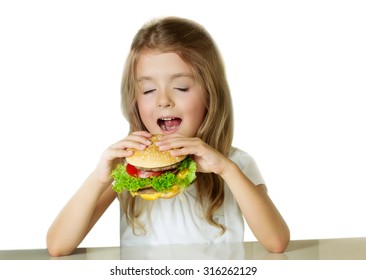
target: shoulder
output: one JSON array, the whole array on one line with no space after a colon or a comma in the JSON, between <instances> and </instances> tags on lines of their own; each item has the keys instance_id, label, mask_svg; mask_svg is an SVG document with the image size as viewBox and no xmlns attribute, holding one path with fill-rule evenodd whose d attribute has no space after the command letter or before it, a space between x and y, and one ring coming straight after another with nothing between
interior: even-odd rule
<instances>
[{"instance_id":1,"label":"shoulder","mask_svg":"<svg viewBox=\"0 0 366 280\"><path fill-rule=\"evenodd\" d=\"M233 147L232 147L229 154L229 159L235 162L245 175L256 185L265 184L265 182L258 167L256 162L252 156L246 152L240 149Z\"/></svg>"},{"instance_id":2,"label":"shoulder","mask_svg":"<svg viewBox=\"0 0 366 280\"><path fill-rule=\"evenodd\" d=\"M229 153L229 159L230 159L236 163L241 169L245 169L250 163L254 162L254 158L251 155L244 151L235 147L232 147Z\"/></svg>"}]
</instances>

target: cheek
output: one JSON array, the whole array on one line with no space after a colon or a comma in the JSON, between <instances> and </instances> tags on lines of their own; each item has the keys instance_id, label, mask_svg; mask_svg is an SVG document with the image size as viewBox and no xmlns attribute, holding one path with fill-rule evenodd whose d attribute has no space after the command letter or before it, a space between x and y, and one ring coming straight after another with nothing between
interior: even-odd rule
<instances>
[{"instance_id":1,"label":"cheek","mask_svg":"<svg viewBox=\"0 0 366 280\"><path fill-rule=\"evenodd\" d=\"M202 94L199 94L195 99L191 100L190 105L189 107L191 111L199 120L203 120L204 116L205 116L207 111L205 103L203 96L199 96Z\"/></svg>"},{"instance_id":2,"label":"cheek","mask_svg":"<svg viewBox=\"0 0 366 280\"><path fill-rule=\"evenodd\" d=\"M152 106L148 104L151 104L151 102L147 102L149 101L145 99L147 98L138 98L137 100L137 104L140 111L146 111L150 109L148 108Z\"/></svg>"},{"instance_id":3,"label":"cheek","mask_svg":"<svg viewBox=\"0 0 366 280\"><path fill-rule=\"evenodd\" d=\"M203 105L201 106L191 106L188 115L189 113L190 118L190 122L192 126L193 127L197 130L198 130L205 118L206 114L206 109Z\"/></svg>"},{"instance_id":4,"label":"cheek","mask_svg":"<svg viewBox=\"0 0 366 280\"><path fill-rule=\"evenodd\" d=\"M138 101L137 104L139 112L139 113L141 117L144 122L151 117L148 116L151 114L150 109L151 111L150 107L152 106L147 106L149 105L145 103L147 102L144 102Z\"/></svg>"}]
</instances>

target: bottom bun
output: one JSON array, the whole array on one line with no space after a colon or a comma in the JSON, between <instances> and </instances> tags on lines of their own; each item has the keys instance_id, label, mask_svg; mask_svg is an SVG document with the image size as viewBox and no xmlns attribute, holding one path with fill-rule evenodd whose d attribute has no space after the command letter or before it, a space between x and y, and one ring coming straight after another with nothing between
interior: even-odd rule
<instances>
[{"instance_id":1,"label":"bottom bun","mask_svg":"<svg viewBox=\"0 0 366 280\"><path fill-rule=\"evenodd\" d=\"M181 189L177 186L173 186L171 189L165 192L159 192L153 189L149 189L149 192L131 192L131 195L134 196L140 196L142 199L147 200L151 200L149 201L155 200L160 198L167 199L171 198L181 193Z\"/></svg>"}]
</instances>

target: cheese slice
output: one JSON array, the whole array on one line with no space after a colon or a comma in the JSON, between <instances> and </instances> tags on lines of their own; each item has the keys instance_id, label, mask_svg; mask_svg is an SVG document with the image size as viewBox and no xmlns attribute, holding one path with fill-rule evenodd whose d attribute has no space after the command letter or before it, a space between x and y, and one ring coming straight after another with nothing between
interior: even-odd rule
<instances>
[{"instance_id":1,"label":"cheese slice","mask_svg":"<svg viewBox=\"0 0 366 280\"><path fill-rule=\"evenodd\" d=\"M169 191L163 192L145 193L131 192L132 196L139 196L145 200L153 201L154 200L161 198L167 199L171 198L175 196L181 192L181 189L177 186L173 186Z\"/></svg>"}]
</instances>

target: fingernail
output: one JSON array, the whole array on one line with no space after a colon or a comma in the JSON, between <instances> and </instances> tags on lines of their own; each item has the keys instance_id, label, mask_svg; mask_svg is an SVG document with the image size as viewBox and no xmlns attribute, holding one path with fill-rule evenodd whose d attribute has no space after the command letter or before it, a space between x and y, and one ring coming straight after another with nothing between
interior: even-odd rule
<instances>
[{"instance_id":1,"label":"fingernail","mask_svg":"<svg viewBox=\"0 0 366 280\"><path fill-rule=\"evenodd\" d=\"M157 147L159 147L159 150L163 150L162 151L167 148L166 147L166 146L162 145Z\"/></svg>"},{"instance_id":2,"label":"fingernail","mask_svg":"<svg viewBox=\"0 0 366 280\"><path fill-rule=\"evenodd\" d=\"M142 149L146 149L146 145L142 144L139 144L139 147Z\"/></svg>"}]
</instances>

